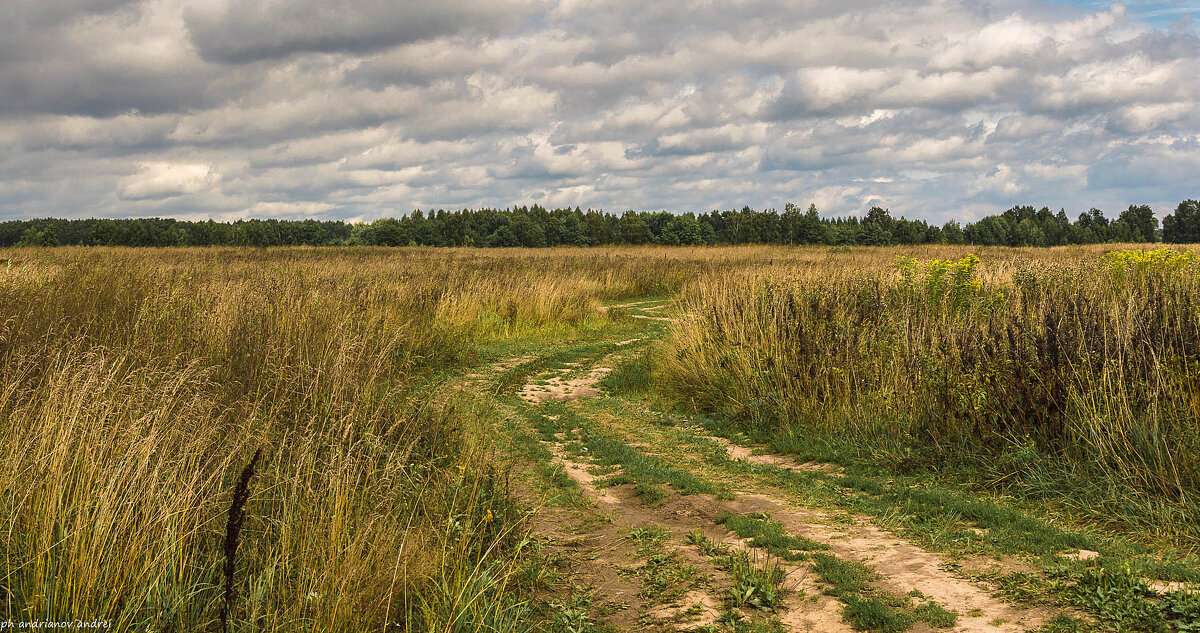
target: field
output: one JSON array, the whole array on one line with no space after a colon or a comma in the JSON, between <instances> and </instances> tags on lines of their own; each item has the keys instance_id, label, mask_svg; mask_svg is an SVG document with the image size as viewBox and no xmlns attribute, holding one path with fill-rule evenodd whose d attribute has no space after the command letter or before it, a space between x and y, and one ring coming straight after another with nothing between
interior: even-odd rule
<instances>
[{"instance_id":1,"label":"field","mask_svg":"<svg viewBox=\"0 0 1200 633\"><path fill-rule=\"evenodd\" d=\"M17 248L0 251L0 622L106 621L116 630L519 632L690 631L1200 631L1200 303L1200 262L1195 249L1110 244L1052 249L948 246L870 247L639 247L528 249L344 248Z\"/></svg>"}]
</instances>

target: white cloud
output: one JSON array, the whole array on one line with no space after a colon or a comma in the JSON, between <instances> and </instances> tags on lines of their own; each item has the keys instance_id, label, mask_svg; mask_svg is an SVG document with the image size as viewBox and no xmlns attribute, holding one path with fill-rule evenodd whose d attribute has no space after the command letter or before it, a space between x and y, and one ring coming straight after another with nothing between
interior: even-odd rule
<instances>
[{"instance_id":1,"label":"white cloud","mask_svg":"<svg viewBox=\"0 0 1200 633\"><path fill-rule=\"evenodd\" d=\"M158 162L142 163L137 173L123 179L120 190L122 199L130 200L162 199L203 192L212 188L220 181L221 177L212 167L206 164L194 164Z\"/></svg>"}]
</instances>

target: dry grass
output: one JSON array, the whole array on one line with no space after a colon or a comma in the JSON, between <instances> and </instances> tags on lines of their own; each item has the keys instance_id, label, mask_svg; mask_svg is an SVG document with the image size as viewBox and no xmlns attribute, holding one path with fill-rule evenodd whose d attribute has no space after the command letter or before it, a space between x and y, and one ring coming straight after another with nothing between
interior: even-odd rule
<instances>
[{"instance_id":1,"label":"dry grass","mask_svg":"<svg viewBox=\"0 0 1200 633\"><path fill-rule=\"evenodd\" d=\"M594 309L599 300L664 291L678 285L684 272L647 265L648 253L636 250L535 252L402 250L234 250L15 249L2 255L12 263L0 271L0 514L4 555L0 577L0 609L12 620L110 619L118 629L191 630L214 626L222 603L222 538L237 477L257 449L264 454L250 488L236 571L237 598L230 615L232 629L354 630L419 621L423 630L471 630L510 616L515 602L504 598L505 562L520 539L488 463L486 443L472 431L471 419L450 407L430 406L438 375L463 366L481 343L520 337L547 337L597 325L609 317Z\"/></svg>"},{"instance_id":2,"label":"dry grass","mask_svg":"<svg viewBox=\"0 0 1200 633\"><path fill-rule=\"evenodd\" d=\"M811 249L758 268L708 276L688 287L684 309L691 316L675 326L659 367L663 384L690 406L727 415L754 430L794 442L866 454L897 469L964 467L985 471L986 479L1064 498L1098 519L1130 522L1161 535L1197 542L1194 517L1200 491L1200 433L1194 424L1200 412L1200 269L1195 262L1114 262L1102 255L1118 246L1046 249L980 249L981 263L971 272L963 247L859 249L846 253ZM1106 486L1109 492L1083 495L1088 486Z\"/></svg>"}]
</instances>

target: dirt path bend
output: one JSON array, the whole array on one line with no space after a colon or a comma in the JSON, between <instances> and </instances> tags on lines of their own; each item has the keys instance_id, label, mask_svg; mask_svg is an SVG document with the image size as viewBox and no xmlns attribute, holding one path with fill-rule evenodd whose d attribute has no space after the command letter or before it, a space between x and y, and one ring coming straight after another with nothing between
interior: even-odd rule
<instances>
[{"instance_id":1,"label":"dirt path bend","mask_svg":"<svg viewBox=\"0 0 1200 633\"><path fill-rule=\"evenodd\" d=\"M567 476L556 485L571 487L579 503L540 506L533 516L533 530L561 576L560 591L587 597L591 622L618 631L816 631L889 630L1013 633L1034 630L1055 615L1052 611L1011 604L993 596L993 588L956 576L948 560L840 508L814 508L800 503L784 488L739 476L736 465L742 462L799 472L826 473L831 466L797 462L788 457L747 449L687 428L663 432L622 413L639 406L605 390L603 380L623 363L645 352L650 334L613 342L606 354L539 365L523 384L502 395L513 419L527 426L551 455L549 469ZM750 536L730 530L730 516L775 526L789 537L808 544L809 550L771 554ZM818 561L868 571L855 591L843 591L818 569ZM685 440L713 444L727 459L717 463L694 452L680 451L680 433L690 433ZM904 619L903 629L887 623L874 626L869 616L849 612L879 607ZM740 560L762 575L777 567L782 581L753 584ZM612 307L662 313L664 306L641 303ZM529 356L496 365L506 370L531 360ZM948 615L949 620L927 617L930 611Z\"/></svg>"}]
</instances>

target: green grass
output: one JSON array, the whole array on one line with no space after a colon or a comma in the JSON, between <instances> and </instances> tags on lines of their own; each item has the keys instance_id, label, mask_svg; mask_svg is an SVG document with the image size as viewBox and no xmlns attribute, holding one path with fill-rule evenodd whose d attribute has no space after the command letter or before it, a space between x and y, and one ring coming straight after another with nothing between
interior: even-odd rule
<instances>
[{"instance_id":1,"label":"green grass","mask_svg":"<svg viewBox=\"0 0 1200 633\"><path fill-rule=\"evenodd\" d=\"M1082 633L1086 630L1075 617L1065 614L1060 614L1055 617L1037 629L1037 633Z\"/></svg>"},{"instance_id":2,"label":"green grass","mask_svg":"<svg viewBox=\"0 0 1200 633\"><path fill-rule=\"evenodd\" d=\"M663 528L655 527L647 527L643 528L635 528L628 533L627 538L637 545L637 556L643 557L653 553L661 551L664 543L670 539L670 533Z\"/></svg>"},{"instance_id":3,"label":"green grass","mask_svg":"<svg viewBox=\"0 0 1200 633\"><path fill-rule=\"evenodd\" d=\"M1172 631L1200 631L1200 595L1182 590L1160 594L1152 589L1141 576L1133 574L1127 569L1076 564L1062 566L1052 571L1049 578L1061 588L1056 594L1060 602L1083 609L1095 620L1099 631L1144 631L1152 633L1168 633Z\"/></svg>"},{"instance_id":4,"label":"green grass","mask_svg":"<svg viewBox=\"0 0 1200 633\"><path fill-rule=\"evenodd\" d=\"M503 371L494 380L494 391L498 394L507 392L527 384L532 377L549 370L563 367L572 362L584 362L601 358L619 348L612 340L602 342L590 342L574 345L562 345L550 348L549 353L539 355L532 359L518 364Z\"/></svg>"},{"instance_id":5,"label":"green grass","mask_svg":"<svg viewBox=\"0 0 1200 633\"><path fill-rule=\"evenodd\" d=\"M1155 538L1184 550L1200 551L1200 433L1195 424L1195 385L1200 371L1193 352L1200 344L1200 279L1195 258L1181 257L1179 266L1162 266L1128 252L1116 258L1078 251L1014 262L999 251L993 259L951 257L857 260L853 268L830 265L777 270L730 279L701 279L683 294L681 309L694 315L686 327L677 327L658 353L655 380L680 408L730 416L744 432L808 459L871 463L896 476L921 474L980 493L1000 493L1032 505L1054 505L1072 516L1139 538ZM851 478L843 483L864 493L871 482Z\"/></svg>"},{"instance_id":6,"label":"green grass","mask_svg":"<svg viewBox=\"0 0 1200 633\"><path fill-rule=\"evenodd\" d=\"M508 448L507 453L513 462L508 467L532 475L524 479L535 487L538 497L555 506L582 507L585 501L578 483L569 476L561 464L555 462L553 454L544 443L545 432L552 429L551 420L544 418L538 420L539 426L532 432L526 425L519 423L518 418L496 410L490 417L500 430L499 441Z\"/></svg>"},{"instance_id":7,"label":"green grass","mask_svg":"<svg viewBox=\"0 0 1200 633\"><path fill-rule=\"evenodd\" d=\"M653 506L662 504L667 499L667 494L658 486L654 484L643 482L639 482L633 485L634 494L645 504Z\"/></svg>"},{"instance_id":8,"label":"green grass","mask_svg":"<svg viewBox=\"0 0 1200 633\"><path fill-rule=\"evenodd\" d=\"M957 612L949 610L933 602L926 602L913 609L912 614L917 621L924 622L935 628L951 628L956 625L958 616Z\"/></svg>"},{"instance_id":9,"label":"green grass","mask_svg":"<svg viewBox=\"0 0 1200 633\"><path fill-rule=\"evenodd\" d=\"M706 463L737 476L758 478L791 490L815 504L833 504L855 512L872 515L925 546L960 555L1028 556L1048 569L1061 561L1058 554L1079 549L1097 549L1106 554L1104 565L1131 564L1140 574L1163 579L1195 579L1195 567L1178 561L1158 560L1141 546L1106 535L1103 539L1047 522L1045 518L1028 514L1023 507L1014 507L938 481L923 473L899 475L866 461L824 452L821 461L840 461L846 473L798 471L731 460L720 446L681 426L690 416L654 414L646 418L652 444L666 442L698 453ZM847 618L858 626L887 630L905 630L917 622L945 628L957 621L957 615L934 603L916 603L884 594L869 586L847 591L843 574L839 596L847 605ZM783 533L782 526L765 516L731 515L721 519L740 536L780 557L803 558L815 545ZM989 577L1007 599L1019 603L1076 604L1065 601L1066 590L1079 583L1077 578L1057 583L1029 573ZM709 432L746 441L742 427L709 418L706 424ZM1096 617L1146 623L1134 617L1136 603L1122 605L1104 607L1123 615ZM636 419L646 416L622 404L588 405L598 412L608 410ZM709 554L716 545L699 536L694 544ZM1081 607L1094 616L1104 612L1096 602ZM1187 610L1182 608L1178 619L1186 630ZM836 576L836 565L826 564L823 571ZM859 568L858 578L870 577Z\"/></svg>"},{"instance_id":10,"label":"green grass","mask_svg":"<svg viewBox=\"0 0 1200 633\"><path fill-rule=\"evenodd\" d=\"M715 542L707 537L699 530L692 530L687 536L686 542L691 545L695 546L701 554L711 557L726 556L730 553L730 548L728 544Z\"/></svg>"},{"instance_id":11,"label":"green grass","mask_svg":"<svg viewBox=\"0 0 1200 633\"><path fill-rule=\"evenodd\" d=\"M654 386L652 374L652 360L650 354L644 352L620 363L600 381L600 385L608 391L616 395L629 396L644 394L650 391ZM635 346L640 346L637 342L621 348L631 353L639 351Z\"/></svg>"},{"instance_id":12,"label":"green grass","mask_svg":"<svg viewBox=\"0 0 1200 633\"><path fill-rule=\"evenodd\" d=\"M748 546L755 548L762 548L774 555L789 561L806 560L809 552L828 549L828 546L808 539L787 534L782 524L771 519L769 515L761 514L740 514L726 513L716 519L717 523L722 524L742 538L749 539Z\"/></svg>"},{"instance_id":13,"label":"green grass","mask_svg":"<svg viewBox=\"0 0 1200 633\"><path fill-rule=\"evenodd\" d=\"M940 485L919 475L905 477L889 476L886 481L862 474L848 476L820 473L798 473L770 466L751 467L729 461L726 466L744 473L769 477L777 483L817 497L817 503L829 503L874 516L925 546L965 555L1020 555L1041 567L1042 573L971 574L994 585L1001 596L1013 603L1073 606L1083 609L1106 631L1129 630L1189 630L1194 612L1180 606L1168 625L1167 614L1148 591L1144 577L1195 582L1200 576L1195 565L1185 561L1160 559L1143 546L1110 536L1099 542L1095 536L1072 532L1020 511ZM818 568L835 587L836 596L857 595L847 602L847 617L861 625L896 631L909 619L927 621L934 627L950 620L938 611L942 607L921 605L909 611L882 598L858 595L870 582L871 572L864 566L817 554ZM1079 549L1098 549L1105 555L1085 566L1081 563L1066 563L1058 554ZM849 495L835 493L837 488L854 491ZM1179 604L1191 604L1183 593ZM824 480L825 486L814 486L812 482ZM1067 619L1054 626L1069 627ZM982 536L970 528L986 530Z\"/></svg>"}]
</instances>

